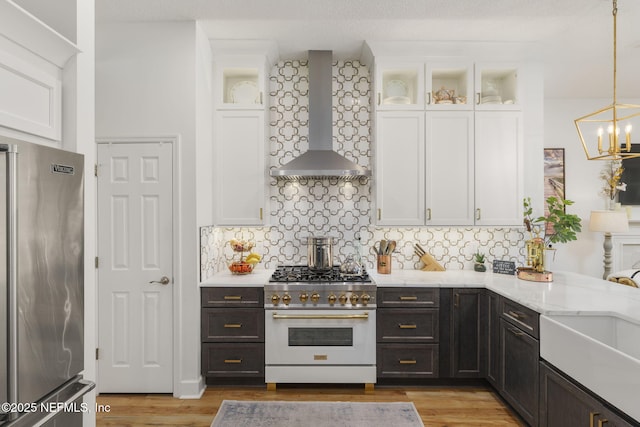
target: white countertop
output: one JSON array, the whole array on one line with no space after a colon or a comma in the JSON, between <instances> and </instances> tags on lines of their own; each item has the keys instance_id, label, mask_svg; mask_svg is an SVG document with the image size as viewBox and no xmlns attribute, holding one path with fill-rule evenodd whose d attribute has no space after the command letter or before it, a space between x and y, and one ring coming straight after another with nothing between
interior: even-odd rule
<instances>
[{"instance_id":1,"label":"white countertop","mask_svg":"<svg viewBox=\"0 0 640 427\"><path fill-rule=\"evenodd\" d=\"M456 270L441 272L424 272L420 270L397 270L390 274L379 274L375 272L368 272L378 286L405 287L457 287L486 288L543 314L579 314L587 312L593 314L613 314L635 323L640 323L640 289L630 287L574 273L562 272L554 272L554 281L549 283L525 281L513 276L488 272L482 273L469 270ZM253 273L245 275L235 275L228 272L221 272L200 283L200 287L221 286L234 286L249 287L262 286L267 283L274 269L263 269L258 267Z\"/></svg>"},{"instance_id":2,"label":"white countertop","mask_svg":"<svg viewBox=\"0 0 640 427\"><path fill-rule=\"evenodd\" d=\"M233 274L229 271L220 272L200 283L200 287L214 287L219 286L242 287L256 287L263 286L268 282L270 277L273 273L275 269L266 269L262 268L258 265L251 274Z\"/></svg>"}]
</instances>

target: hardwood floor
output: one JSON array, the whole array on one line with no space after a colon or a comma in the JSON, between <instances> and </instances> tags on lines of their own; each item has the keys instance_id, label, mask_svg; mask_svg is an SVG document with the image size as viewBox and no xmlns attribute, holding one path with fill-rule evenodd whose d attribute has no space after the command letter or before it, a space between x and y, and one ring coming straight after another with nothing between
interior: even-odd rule
<instances>
[{"instance_id":1,"label":"hardwood floor","mask_svg":"<svg viewBox=\"0 0 640 427\"><path fill-rule=\"evenodd\" d=\"M500 426L519 426L523 425L491 390L479 387L395 387L377 386L372 393L365 393L364 387L350 386L346 387L324 386L307 387L279 385L276 392L269 392L263 387L209 387L201 399L195 400L176 399L168 395L100 395L97 400L98 405L109 405L109 411L97 412L97 426L139 427L148 426L174 426L209 427L219 407L223 400L348 401L373 401L377 402L394 401L412 401L420 415L425 427Z\"/></svg>"}]
</instances>

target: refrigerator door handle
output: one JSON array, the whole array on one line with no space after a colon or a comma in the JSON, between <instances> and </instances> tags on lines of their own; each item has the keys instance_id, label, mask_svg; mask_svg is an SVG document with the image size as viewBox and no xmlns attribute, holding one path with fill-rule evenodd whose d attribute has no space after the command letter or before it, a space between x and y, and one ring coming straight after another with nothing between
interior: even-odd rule
<instances>
[{"instance_id":1,"label":"refrigerator door handle","mask_svg":"<svg viewBox=\"0 0 640 427\"><path fill-rule=\"evenodd\" d=\"M18 154L16 145L6 145L6 190L7 250L7 320L8 332L7 355L7 399L9 403L17 403L18 397L18 301L17 290L18 250L17 229L18 225L17 200L17 182Z\"/></svg>"},{"instance_id":2,"label":"refrigerator door handle","mask_svg":"<svg viewBox=\"0 0 640 427\"><path fill-rule=\"evenodd\" d=\"M43 401L39 403L38 411L29 412L24 414L16 420L8 423L5 427L37 427L45 425L50 420L64 412L65 408L76 411L88 411L91 409L87 406L78 406L74 403L95 388L96 384L90 381L82 379L76 379L66 385ZM48 407L55 410L49 412L44 412L40 410L43 406Z\"/></svg>"}]
</instances>

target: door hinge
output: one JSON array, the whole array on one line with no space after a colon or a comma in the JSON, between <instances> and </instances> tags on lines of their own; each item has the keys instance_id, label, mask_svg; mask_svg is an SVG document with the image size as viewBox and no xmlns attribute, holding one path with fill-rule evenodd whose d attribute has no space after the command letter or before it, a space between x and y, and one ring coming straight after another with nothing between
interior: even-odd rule
<instances>
[{"instance_id":1,"label":"door hinge","mask_svg":"<svg viewBox=\"0 0 640 427\"><path fill-rule=\"evenodd\" d=\"M98 164L95 164L94 167L94 176L97 177L98 177Z\"/></svg>"},{"instance_id":2,"label":"door hinge","mask_svg":"<svg viewBox=\"0 0 640 427\"><path fill-rule=\"evenodd\" d=\"M95 359L98 360L99 360L99 348L96 348L95 351Z\"/></svg>"},{"instance_id":3,"label":"door hinge","mask_svg":"<svg viewBox=\"0 0 640 427\"><path fill-rule=\"evenodd\" d=\"M95 259L95 267L96 269L99 268L99 257L96 256Z\"/></svg>"}]
</instances>

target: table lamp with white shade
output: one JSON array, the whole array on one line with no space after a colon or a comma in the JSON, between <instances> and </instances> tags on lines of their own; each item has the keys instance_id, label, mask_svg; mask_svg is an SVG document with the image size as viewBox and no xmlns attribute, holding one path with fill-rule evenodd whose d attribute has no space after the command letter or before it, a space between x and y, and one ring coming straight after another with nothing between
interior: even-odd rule
<instances>
[{"instance_id":1,"label":"table lamp with white shade","mask_svg":"<svg viewBox=\"0 0 640 427\"><path fill-rule=\"evenodd\" d=\"M606 279L611 272L612 258L611 254L612 246L611 233L627 232L629 228L628 223L628 219L626 211L616 210L600 210L591 212L589 228L590 231L604 232L604 273L603 278Z\"/></svg>"}]
</instances>

